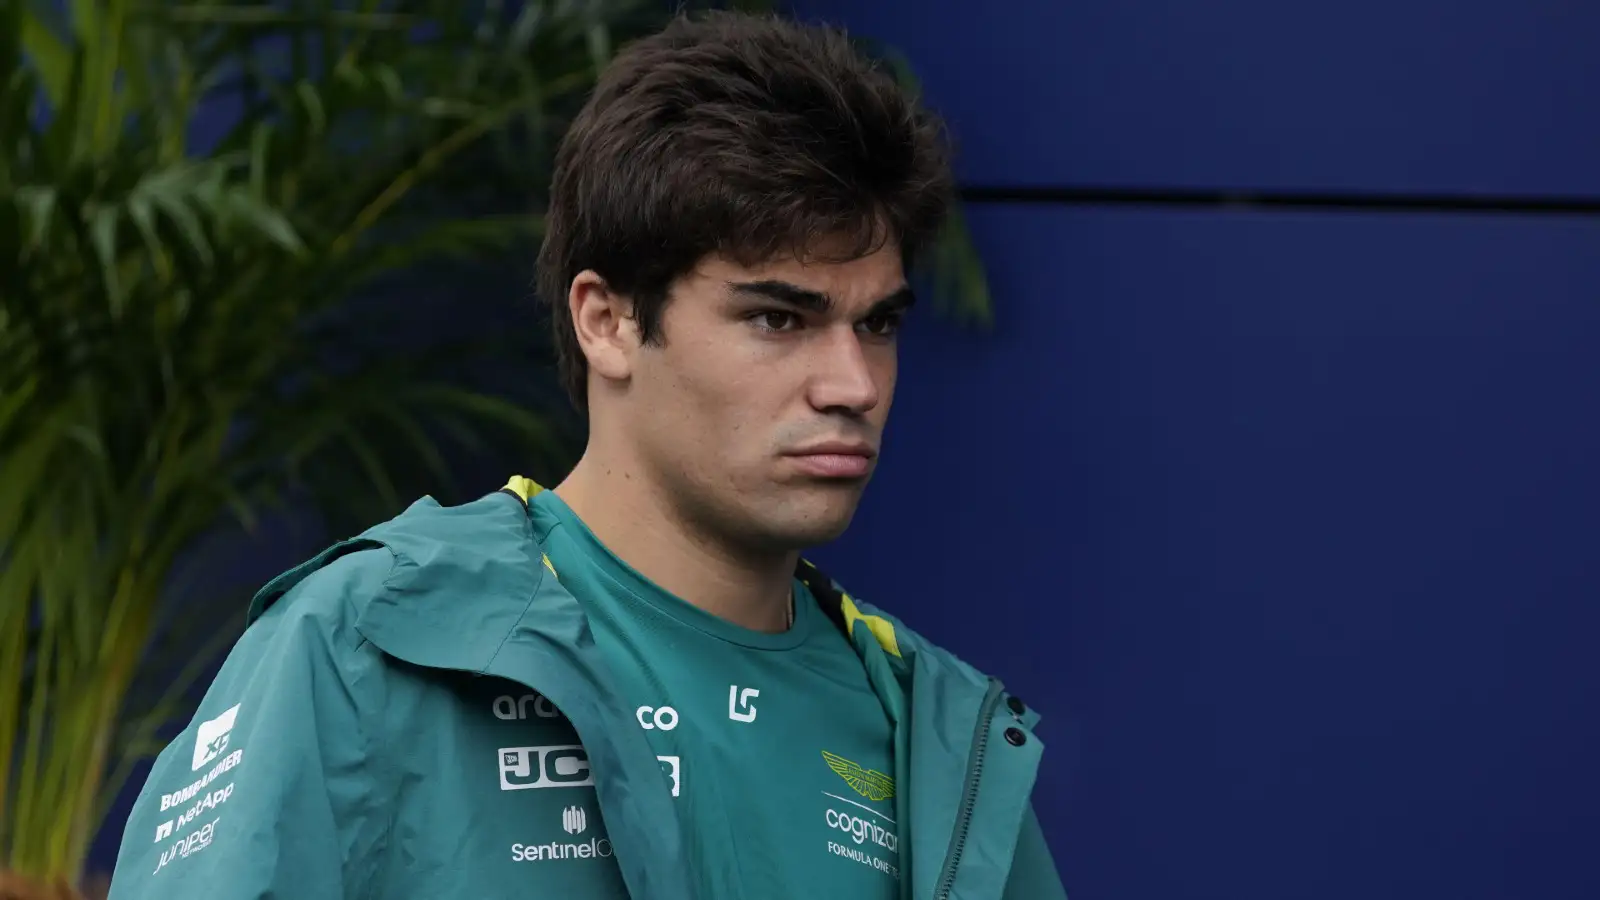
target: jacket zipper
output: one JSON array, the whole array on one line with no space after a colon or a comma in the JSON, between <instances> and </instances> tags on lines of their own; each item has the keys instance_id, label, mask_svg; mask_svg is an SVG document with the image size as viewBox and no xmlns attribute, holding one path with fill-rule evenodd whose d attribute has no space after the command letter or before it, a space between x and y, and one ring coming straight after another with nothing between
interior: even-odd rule
<instances>
[{"instance_id":1,"label":"jacket zipper","mask_svg":"<svg viewBox=\"0 0 1600 900\"><path fill-rule=\"evenodd\" d=\"M988 690L979 711L978 722L973 738L962 802L958 812L955 829L943 871L934 892L934 900L949 900L969 831L979 783L981 778L991 721L995 707L999 704L1002 687L998 681L991 679Z\"/></svg>"}]
</instances>

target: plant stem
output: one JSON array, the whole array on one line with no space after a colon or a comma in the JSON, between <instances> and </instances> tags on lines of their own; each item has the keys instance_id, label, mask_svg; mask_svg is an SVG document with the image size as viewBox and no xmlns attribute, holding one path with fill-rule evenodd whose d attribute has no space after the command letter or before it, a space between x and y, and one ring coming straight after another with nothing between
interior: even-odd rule
<instances>
[{"instance_id":1,"label":"plant stem","mask_svg":"<svg viewBox=\"0 0 1600 900\"><path fill-rule=\"evenodd\" d=\"M16 822L19 826L13 836L11 866L26 874L31 871L30 861L34 855L33 842L37 837L26 824L35 821L34 809L39 799L39 770L46 734L44 726L45 708L49 698L56 644L45 628L45 636L38 646L38 656L31 688L26 741L18 783L18 797Z\"/></svg>"},{"instance_id":2,"label":"plant stem","mask_svg":"<svg viewBox=\"0 0 1600 900\"><path fill-rule=\"evenodd\" d=\"M21 696L26 644L28 604L24 598L0 592L0 760L5 765L0 771L0 860L8 855L10 837L7 812L10 795L13 761L22 707Z\"/></svg>"}]
</instances>

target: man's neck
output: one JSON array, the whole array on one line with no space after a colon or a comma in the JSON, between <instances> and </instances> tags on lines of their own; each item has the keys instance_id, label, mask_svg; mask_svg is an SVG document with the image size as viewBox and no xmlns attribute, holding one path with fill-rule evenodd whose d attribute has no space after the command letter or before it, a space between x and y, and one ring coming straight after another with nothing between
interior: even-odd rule
<instances>
[{"instance_id":1,"label":"man's neck","mask_svg":"<svg viewBox=\"0 0 1600 900\"><path fill-rule=\"evenodd\" d=\"M798 553L766 554L746 552L691 526L643 478L622 476L622 469L587 454L554 491L610 551L661 588L703 610L744 628L771 633L785 631L789 623L792 579Z\"/></svg>"}]
</instances>

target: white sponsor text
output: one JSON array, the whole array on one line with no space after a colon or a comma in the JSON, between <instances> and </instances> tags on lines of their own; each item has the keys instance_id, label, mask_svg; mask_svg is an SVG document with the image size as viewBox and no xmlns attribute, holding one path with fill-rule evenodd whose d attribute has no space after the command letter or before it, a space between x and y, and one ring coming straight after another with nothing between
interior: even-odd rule
<instances>
[{"instance_id":1,"label":"white sponsor text","mask_svg":"<svg viewBox=\"0 0 1600 900\"><path fill-rule=\"evenodd\" d=\"M636 711L636 717L640 725L646 730L658 729L662 731L670 731L677 727L679 720L679 716L675 709L669 706L658 707L640 706Z\"/></svg>"},{"instance_id":2,"label":"white sponsor text","mask_svg":"<svg viewBox=\"0 0 1600 900\"><path fill-rule=\"evenodd\" d=\"M562 745L558 746L501 748L497 751L499 759L500 787L506 791L517 790L590 786L594 784L586 753L581 745Z\"/></svg>"},{"instance_id":3,"label":"white sponsor text","mask_svg":"<svg viewBox=\"0 0 1600 900\"><path fill-rule=\"evenodd\" d=\"M535 693L531 693L516 697L504 695L495 698L492 708L495 716L502 720L524 720L530 718L530 711L533 716L550 719L560 717L559 711L543 696Z\"/></svg>"},{"instance_id":4,"label":"white sponsor text","mask_svg":"<svg viewBox=\"0 0 1600 900\"><path fill-rule=\"evenodd\" d=\"M199 779L179 791L162 795L160 807L162 811L186 803L192 799L204 788L223 774L237 766L242 759L243 747L230 753Z\"/></svg>"},{"instance_id":5,"label":"white sponsor text","mask_svg":"<svg viewBox=\"0 0 1600 900\"><path fill-rule=\"evenodd\" d=\"M611 842L606 838L591 838L587 842L577 843L513 844L511 850L512 860L518 862L537 862L553 860L608 858L613 855Z\"/></svg>"},{"instance_id":6,"label":"white sponsor text","mask_svg":"<svg viewBox=\"0 0 1600 900\"><path fill-rule=\"evenodd\" d=\"M220 818L212 820L191 834L178 838L171 847L163 851L157 866L152 875L159 873L164 867L180 858L186 858L199 852L211 845Z\"/></svg>"}]
</instances>

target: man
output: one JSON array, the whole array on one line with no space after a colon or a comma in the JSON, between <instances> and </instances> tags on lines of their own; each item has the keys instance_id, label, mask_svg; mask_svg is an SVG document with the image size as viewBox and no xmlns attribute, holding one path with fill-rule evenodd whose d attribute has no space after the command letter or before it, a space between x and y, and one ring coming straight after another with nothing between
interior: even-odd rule
<instances>
[{"instance_id":1,"label":"man","mask_svg":"<svg viewBox=\"0 0 1600 900\"><path fill-rule=\"evenodd\" d=\"M659 900L816 898L1046 900L1065 896L1029 802L1040 753L1033 711L995 682L840 589L798 554L843 532L874 468L896 380L896 329L911 300L904 268L941 225L951 181L937 123L835 34L762 18L719 16L676 24L628 48L610 67L559 149L541 264L541 293L551 304L563 380L589 419L589 445L574 471L551 492L518 477L503 490L456 509L428 501L276 578L253 601L250 624L187 730L160 756L126 831L111 898L550 898Z\"/></svg>"}]
</instances>

